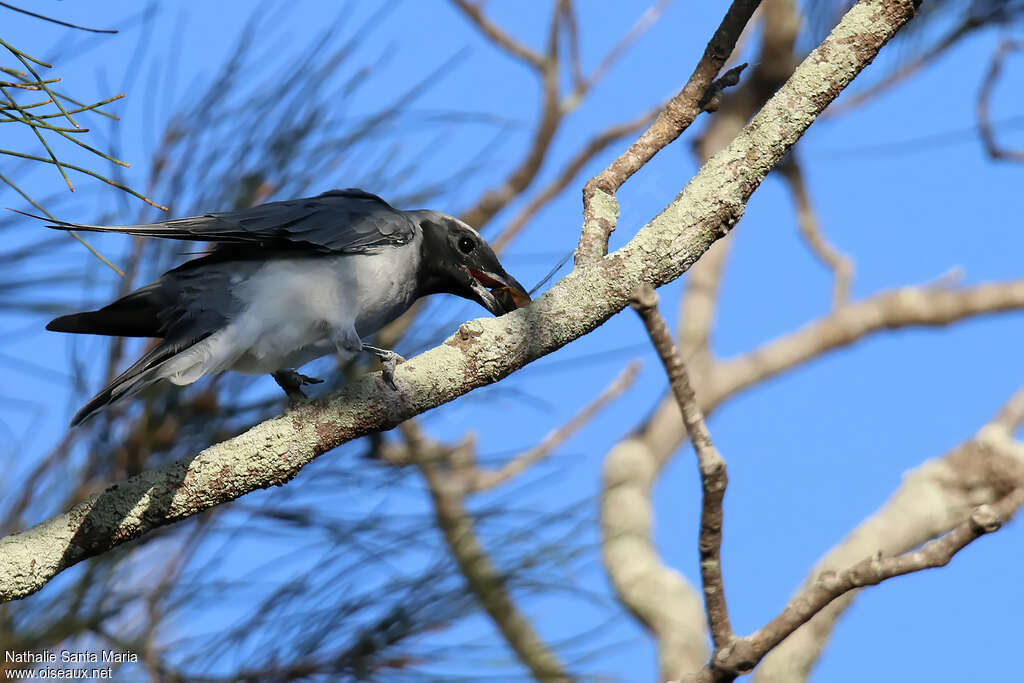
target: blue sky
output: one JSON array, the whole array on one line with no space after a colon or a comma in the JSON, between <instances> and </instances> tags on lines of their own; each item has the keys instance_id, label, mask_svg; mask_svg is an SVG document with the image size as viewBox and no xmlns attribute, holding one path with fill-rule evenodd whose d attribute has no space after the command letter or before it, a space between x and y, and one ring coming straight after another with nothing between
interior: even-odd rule
<instances>
[{"instance_id":1,"label":"blue sky","mask_svg":"<svg viewBox=\"0 0 1024 683\"><path fill-rule=\"evenodd\" d=\"M727 402L709 424L730 469L724 555L727 588L735 628L743 634L760 626L780 609L814 562L893 492L905 472L967 439L1024 381L1020 344L1024 315L1012 314L972 320L946 329L908 330L879 335L771 380ZM849 115L815 124L799 146L813 199L826 235L857 262L854 296L930 281L957 267L967 283L1021 277L1024 166L989 161L973 129L974 97L999 34L989 29L966 40L921 76ZM1019 568L1024 564L1024 532L1018 522L966 549L946 568L892 581L862 594L840 623L812 681L907 680L958 681L1003 678L1005 651L1016 643L1024 600ZM603 456L662 396L666 382L637 319L627 311L592 334L491 388L477 392L427 416L425 424L438 439L478 431L482 453L506 453L529 447L587 403L634 357L644 360L643 374L627 395L515 488L538 510L556 510L568 500L588 501L597 493ZM386 15L351 62L385 60L357 99L338 104L354 114L390 100L464 48L467 57L415 103L418 110L496 114L512 124L497 140L492 126L471 122L450 128L440 144L433 133L402 133L419 156L415 172L424 178L447 173L486 146L495 153L480 171L446 193L433 208L455 213L504 176L518 158L539 100L535 79L524 67L491 48L445 3L405 1ZM224 61L253 3L225 1L161 6L143 60L130 60L140 38L137 26L58 66L61 77L82 97L103 97L129 84L121 112L122 157L145 170L157 127L195 81ZM830 298L830 278L799 242L790 200L781 181L770 177L755 194L738 228L721 298L713 349L722 357L740 353L826 313ZM681 87L727 3L675 3L653 29L615 66L563 128L537 184L538 188L597 130L634 117ZM61 437L74 405L66 378L72 371L66 338L43 330L46 317L0 312L0 415L14 445L0 456L8 471L20 472ZM655 489L658 546L666 561L695 582L698 492L692 454L684 450L670 463ZM580 222L578 183L540 213L504 259L509 270L529 287L575 244ZM694 172L689 132L628 183L619 194L622 213L612 246L620 245L673 198ZM256 68L275 69L331 20L343 5L322 1L293 2L250 38L270 56ZM654 679L654 649L624 613L601 637L612 646L587 668L632 681ZM646 7L644 3L602 3L580 2L584 67L591 68ZM594 625L595 611L558 595L524 602L541 634L555 640ZM23 50L45 60L63 42L98 40L5 12L1 32ZM128 2L73 4L47 0L32 7L76 23L122 27L141 5ZM523 3L489 2L490 16L527 44L541 45L547 11L523 11ZM121 198L88 179L75 178L79 191L61 210L68 220L90 221ZM340 491L332 504L370 510L381 503L410 511L424 508L415 491ZM1011 63L995 102L998 119L1022 115L1020 58ZM100 297L114 277L78 248L58 252L71 268L91 271ZM18 182L40 198L61 190L53 169L35 168ZM575 577L581 585L607 597L608 586L596 556ZM884 76L907 45L891 45L855 86ZM341 33L347 36L376 10L376 3L356 2ZM661 289L664 313L674 323L681 282ZM489 635L488 622L474 618L446 637ZM317 191L358 179L361 169L340 169ZM115 238L95 241L115 260L128 246ZM262 548L234 548L239 573ZM1021 127L1006 129L1002 141L1024 147ZM444 300L468 319L482 314L470 305ZM589 174L599 171L622 145L590 164ZM168 54L178 70L171 80L162 69ZM498 228L513 215L519 203L497 217ZM37 226L27 222L18 228L25 240ZM46 368L26 372L19 358ZM245 499L282 495L270 490ZM63 291L70 301L89 295ZM287 486L303 487L305 473ZM366 187L387 197L390 188ZM269 379L256 389L271 392Z\"/></svg>"}]
</instances>

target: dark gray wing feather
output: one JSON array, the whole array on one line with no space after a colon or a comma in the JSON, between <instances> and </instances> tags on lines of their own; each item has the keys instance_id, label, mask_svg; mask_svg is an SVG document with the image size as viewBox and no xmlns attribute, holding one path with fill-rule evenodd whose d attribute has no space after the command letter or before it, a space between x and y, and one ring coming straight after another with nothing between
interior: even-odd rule
<instances>
[{"instance_id":1,"label":"dark gray wing feather","mask_svg":"<svg viewBox=\"0 0 1024 683\"><path fill-rule=\"evenodd\" d=\"M57 222L46 226L57 229L123 233L142 236L230 244L248 244L266 247L299 248L325 252L346 253L369 251L378 247L408 243L415 235L415 224L405 213L395 209L378 196L355 188L330 191L315 197L272 202L239 211L216 213L140 225L104 226Z\"/></svg>"}]
</instances>

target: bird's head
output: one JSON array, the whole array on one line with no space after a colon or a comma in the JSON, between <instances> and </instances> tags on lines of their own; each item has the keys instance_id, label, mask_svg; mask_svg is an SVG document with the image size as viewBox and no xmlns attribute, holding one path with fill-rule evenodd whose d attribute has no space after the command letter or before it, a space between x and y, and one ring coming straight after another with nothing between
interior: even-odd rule
<instances>
[{"instance_id":1,"label":"bird's head","mask_svg":"<svg viewBox=\"0 0 1024 683\"><path fill-rule=\"evenodd\" d=\"M497 317L530 303L529 295L521 284L505 272L493 250L474 228L455 218L432 210L417 210L406 212L422 228L421 294L448 293L476 301Z\"/></svg>"}]
</instances>

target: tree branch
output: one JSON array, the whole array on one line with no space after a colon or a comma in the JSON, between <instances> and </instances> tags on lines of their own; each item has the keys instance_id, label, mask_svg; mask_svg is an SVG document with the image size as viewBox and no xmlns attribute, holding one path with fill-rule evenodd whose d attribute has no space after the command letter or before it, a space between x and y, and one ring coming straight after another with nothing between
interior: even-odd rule
<instances>
[{"instance_id":1,"label":"tree branch","mask_svg":"<svg viewBox=\"0 0 1024 683\"><path fill-rule=\"evenodd\" d=\"M832 245L824 235L810 200L800 162L794 153L778 168L788 185L797 210L797 221L800 234L810 250L833 274L833 290L832 305L835 310L849 301L854 268L852 260Z\"/></svg>"},{"instance_id":2,"label":"tree branch","mask_svg":"<svg viewBox=\"0 0 1024 683\"><path fill-rule=\"evenodd\" d=\"M1003 40L993 55L989 67L978 94L976 110L979 131L987 153L994 159L1018 162L1024 161L1024 150L1007 149L1001 146L996 139L994 129L990 115L990 106L992 94L1001 74L1006 59L1011 53L1024 51L1024 41Z\"/></svg>"},{"instance_id":3,"label":"tree branch","mask_svg":"<svg viewBox=\"0 0 1024 683\"><path fill-rule=\"evenodd\" d=\"M747 673L764 654L771 650L835 599L855 589L880 583L885 580L930 568L945 566L956 553L981 536L998 530L1024 501L1024 489L1016 489L1014 493L995 505L982 505L974 509L968 519L958 525L945 535L927 543L919 549L893 557L883 557L879 553L841 571L824 572L809 586L790 602L782 612L764 627L742 640L742 644L716 658L715 665L720 668L739 673Z\"/></svg>"},{"instance_id":4,"label":"tree branch","mask_svg":"<svg viewBox=\"0 0 1024 683\"><path fill-rule=\"evenodd\" d=\"M423 475L433 502L436 520L449 549L471 590L490 617L510 647L538 681L554 682L570 680L557 656L547 647L534 630L531 624L514 603L501 574L494 566L476 534L473 518L464 505L465 490L462 483L443 469L443 463L433 455L438 449L424 446L426 440L412 420L402 424L402 430L416 464ZM463 443L454 450L472 448L472 443ZM459 452L453 452L450 457L454 460L460 459Z\"/></svg>"},{"instance_id":5,"label":"tree branch","mask_svg":"<svg viewBox=\"0 0 1024 683\"><path fill-rule=\"evenodd\" d=\"M697 456L703 494L699 540L699 551L702 583L709 626L716 651L729 646L735 637L729 618L721 567L721 550L723 523L723 500L728 481L725 461L713 443L686 369L665 322L657 308L658 297L650 286L642 286L632 295L631 304L641 318L666 371L671 389Z\"/></svg>"},{"instance_id":6,"label":"tree branch","mask_svg":"<svg viewBox=\"0 0 1024 683\"><path fill-rule=\"evenodd\" d=\"M584 223L576 257L577 265L594 263L606 254L608 238L617 223L618 209L615 195L620 187L663 148L675 140L701 112L700 102L734 48L736 42L761 0L734 0L718 28L706 47L704 55L681 91L671 99L653 123L634 143L605 169L586 184L583 191L583 209Z\"/></svg>"},{"instance_id":7,"label":"tree branch","mask_svg":"<svg viewBox=\"0 0 1024 683\"><path fill-rule=\"evenodd\" d=\"M542 95L537 124L525 157L500 186L487 192L471 207L462 212L460 218L479 229L488 222L502 209L517 197L533 182L545 159L551 143L563 119L562 111L559 104L561 63L559 55L558 29L562 20L564 0L553 0L553 9L548 33L547 52L535 66L541 81ZM454 0L463 4L465 0Z\"/></svg>"},{"instance_id":8,"label":"tree branch","mask_svg":"<svg viewBox=\"0 0 1024 683\"><path fill-rule=\"evenodd\" d=\"M846 306L779 339L769 342L755 350L717 364L714 369L704 397L704 409L709 410L725 398L780 372L790 369L825 352L848 345L874 332L887 329L917 326L941 326L978 315L1024 308L1024 279L999 283L991 283L950 290L926 286L902 288L881 293Z\"/></svg>"},{"instance_id":9,"label":"tree branch","mask_svg":"<svg viewBox=\"0 0 1024 683\"><path fill-rule=\"evenodd\" d=\"M479 6L466 0L452 0L453 4L490 40L507 52L534 68L539 70L544 67L545 60L544 56L515 40L485 16Z\"/></svg>"},{"instance_id":10,"label":"tree branch","mask_svg":"<svg viewBox=\"0 0 1024 683\"><path fill-rule=\"evenodd\" d=\"M728 148L709 161L670 205L639 231L629 243L606 258L570 273L530 306L497 319L468 321L446 342L400 365L395 376L402 390L391 392L376 375L364 377L327 399L300 406L281 417L267 421L234 438L204 450L189 460L147 472L111 487L65 513L17 535L0 539L0 601L30 595L67 567L151 531L255 490L285 483L314 458L354 438L388 428L477 388L500 380L529 363L590 332L627 305L629 294L644 282L658 287L677 278L741 218L748 197L827 105L845 88L915 11L912 0L860 0Z\"/></svg>"},{"instance_id":11,"label":"tree branch","mask_svg":"<svg viewBox=\"0 0 1024 683\"><path fill-rule=\"evenodd\" d=\"M468 480L464 484L466 493L477 492L499 486L517 476L533 465L544 459L595 417L601 411L628 389L636 379L640 366L638 361L629 364L611 384L595 399L578 412L572 419L551 432L536 446L512 458L497 470L473 468L467 475Z\"/></svg>"},{"instance_id":12,"label":"tree branch","mask_svg":"<svg viewBox=\"0 0 1024 683\"><path fill-rule=\"evenodd\" d=\"M1009 436L1024 412L1024 390L1020 390L1008 401L996 416L973 437L943 456L924 463L906 474L901 485L877 511L862 522L841 542L826 554L810 573L805 585L812 586L822 574L832 574L878 552L891 557L905 553L947 533L968 519L979 504L996 506L1002 519L1008 519L1013 510L1020 506L1019 492L1024 489L1024 446ZM852 603L858 593L848 591L819 611L769 653L758 668L755 676L757 683L786 683L805 680L826 645L838 618Z\"/></svg>"}]
</instances>

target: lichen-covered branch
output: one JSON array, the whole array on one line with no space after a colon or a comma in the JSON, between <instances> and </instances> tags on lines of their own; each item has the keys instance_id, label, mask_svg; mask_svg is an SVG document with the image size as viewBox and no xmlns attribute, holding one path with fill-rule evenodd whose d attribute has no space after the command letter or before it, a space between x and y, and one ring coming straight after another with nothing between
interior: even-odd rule
<instances>
[{"instance_id":1,"label":"lichen-covered branch","mask_svg":"<svg viewBox=\"0 0 1024 683\"><path fill-rule=\"evenodd\" d=\"M71 510L17 535L0 539L0 600L16 599L34 592L65 568L146 533L258 489L285 483L315 457L352 439L390 427L484 385L498 381L531 362L592 331L627 305L630 293L643 283L660 286L677 278L741 218L748 197L821 112L873 58L878 51L915 12L911 0L861 0L725 150L713 157L659 215L642 228L628 244L605 258L574 270L528 307L496 319L467 322L446 342L400 365L395 375L401 390L393 393L375 375L356 381L328 399L304 405L201 452L189 460L145 473L93 496Z\"/></svg>"}]
</instances>

